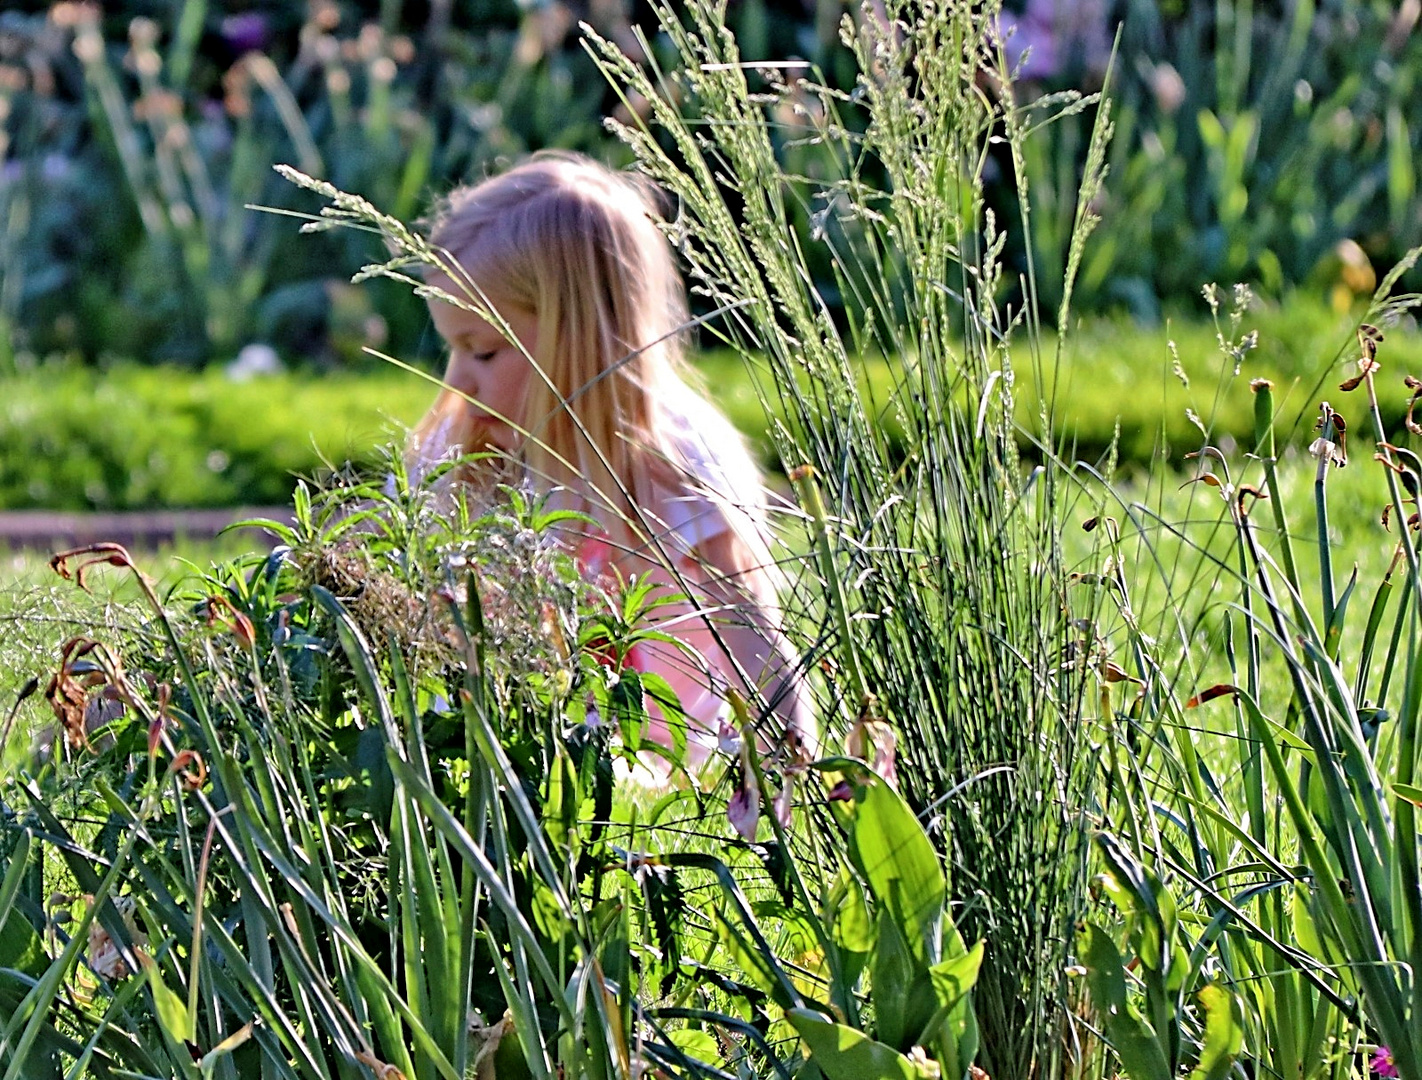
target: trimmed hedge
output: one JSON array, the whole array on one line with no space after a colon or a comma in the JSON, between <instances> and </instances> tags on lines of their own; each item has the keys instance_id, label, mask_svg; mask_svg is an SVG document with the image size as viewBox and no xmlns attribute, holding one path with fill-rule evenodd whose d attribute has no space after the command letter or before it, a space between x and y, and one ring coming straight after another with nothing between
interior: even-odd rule
<instances>
[{"instance_id":1,"label":"trimmed hedge","mask_svg":"<svg viewBox=\"0 0 1422 1080\"><path fill-rule=\"evenodd\" d=\"M166 368L121 367L101 373L77 367L47 365L0 382L0 505L7 508L126 509L276 504L289 500L296 474L310 474L329 462L371 460L375 447L418 417L433 396L431 385L403 372L370 376L280 375L233 383L220 369L197 374Z\"/></svg>"}]
</instances>

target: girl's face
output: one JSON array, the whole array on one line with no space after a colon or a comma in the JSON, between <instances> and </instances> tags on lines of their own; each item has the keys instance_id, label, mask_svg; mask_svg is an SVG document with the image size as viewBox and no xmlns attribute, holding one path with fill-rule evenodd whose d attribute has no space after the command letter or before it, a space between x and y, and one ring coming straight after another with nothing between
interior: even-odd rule
<instances>
[{"instance_id":1,"label":"girl's face","mask_svg":"<svg viewBox=\"0 0 1422 1080\"><path fill-rule=\"evenodd\" d=\"M513 426L526 427L525 402L529 382L534 376L531 364L519 347L505 339L499 329L474 313L437 298L428 301L432 319L449 352L444 382L472 400L470 416L486 444L512 451L522 442L522 434ZM528 354L534 354L537 342L537 318L533 313L505 304L494 304ZM454 297L463 297L463 289L441 273L431 274L427 284Z\"/></svg>"}]
</instances>

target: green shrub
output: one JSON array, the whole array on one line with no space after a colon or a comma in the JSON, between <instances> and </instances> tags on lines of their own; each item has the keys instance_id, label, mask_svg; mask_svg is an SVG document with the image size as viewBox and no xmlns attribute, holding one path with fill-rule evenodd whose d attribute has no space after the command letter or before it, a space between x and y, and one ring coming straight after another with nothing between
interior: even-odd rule
<instances>
[{"instance_id":1,"label":"green shrub","mask_svg":"<svg viewBox=\"0 0 1422 1080\"><path fill-rule=\"evenodd\" d=\"M216 369L197 375L173 369L126 367L100 374L75 366L49 365L5 379L0 415L0 506L69 509L127 509L279 504L289 501L297 475L312 475L328 463L371 462L377 446L418 417L433 395L428 383L401 372L373 376L299 375L265 377L237 384Z\"/></svg>"}]
</instances>

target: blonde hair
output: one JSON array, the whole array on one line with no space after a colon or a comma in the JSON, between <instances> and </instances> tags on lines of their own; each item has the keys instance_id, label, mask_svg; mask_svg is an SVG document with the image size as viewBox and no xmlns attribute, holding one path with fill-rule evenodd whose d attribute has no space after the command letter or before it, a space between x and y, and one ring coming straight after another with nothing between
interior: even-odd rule
<instances>
[{"instance_id":1,"label":"blonde hair","mask_svg":"<svg viewBox=\"0 0 1422 1080\"><path fill-rule=\"evenodd\" d=\"M501 175L453 191L436 209L429 226L430 240L455 261L455 286L481 289L493 308L509 305L534 315L538 327L533 359L540 372L530 379L522 416L527 430L519 455L536 483L571 493L606 529L615 545L642 549L661 529L645 517L656 487L680 492L697 485L681 441L672 437L675 415L692 419L715 454L726 485L700 485L699 489L725 517L733 536L734 566L721 568L740 576L740 587L770 606L775 594L760 474L743 441L724 415L688 384L683 361L684 333L688 318L685 292L668 243L658 225L651 189L580 155L544 151ZM480 451L464 398L446 387L415 430L416 452Z\"/></svg>"}]
</instances>

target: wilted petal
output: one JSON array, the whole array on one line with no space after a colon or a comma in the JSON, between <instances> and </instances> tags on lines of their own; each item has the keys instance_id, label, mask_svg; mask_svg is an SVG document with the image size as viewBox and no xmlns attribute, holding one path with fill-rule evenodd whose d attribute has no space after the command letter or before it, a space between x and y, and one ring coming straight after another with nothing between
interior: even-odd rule
<instances>
[{"instance_id":1,"label":"wilted petal","mask_svg":"<svg viewBox=\"0 0 1422 1080\"><path fill-rule=\"evenodd\" d=\"M783 829L790 827L792 802L793 779L787 775L780 791L773 801L772 811L777 821Z\"/></svg>"},{"instance_id":2,"label":"wilted petal","mask_svg":"<svg viewBox=\"0 0 1422 1080\"><path fill-rule=\"evenodd\" d=\"M1335 465L1346 464L1346 459L1338 444L1325 438L1320 437L1311 442L1307 452L1314 457Z\"/></svg>"},{"instance_id":3,"label":"wilted petal","mask_svg":"<svg viewBox=\"0 0 1422 1080\"><path fill-rule=\"evenodd\" d=\"M739 755L744 745L744 741L739 730L731 721L730 717L723 715L719 721L717 733L718 749L723 753L729 756Z\"/></svg>"},{"instance_id":4,"label":"wilted petal","mask_svg":"<svg viewBox=\"0 0 1422 1080\"><path fill-rule=\"evenodd\" d=\"M733 828L745 840L754 841L756 835L760 809L759 793L753 786L744 785L733 794L727 804L727 816Z\"/></svg>"},{"instance_id":5,"label":"wilted petal","mask_svg":"<svg viewBox=\"0 0 1422 1080\"><path fill-rule=\"evenodd\" d=\"M892 728L883 721L861 716L852 727L846 739L846 749L850 756L863 760L891 786L897 789L896 759L896 737Z\"/></svg>"},{"instance_id":6,"label":"wilted petal","mask_svg":"<svg viewBox=\"0 0 1422 1080\"><path fill-rule=\"evenodd\" d=\"M893 733L890 729L887 733L887 746L876 745L876 754L872 765L875 771L888 783L890 787L896 790L898 786L896 768L896 741Z\"/></svg>"},{"instance_id":7,"label":"wilted petal","mask_svg":"<svg viewBox=\"0 0 1422 1080\"><path fill-rule=\"evenodd\" d=\"M130 973L119 948L97 918L91 922L88 937L87 961L91 969L99 976L106 979L123 979ZM148 943L146 935L138 929L135 916L136 905L132 897L125 895L110 898L121 918L130 940L130 944L136 952Z\"/></svg>"}]
</instances>

